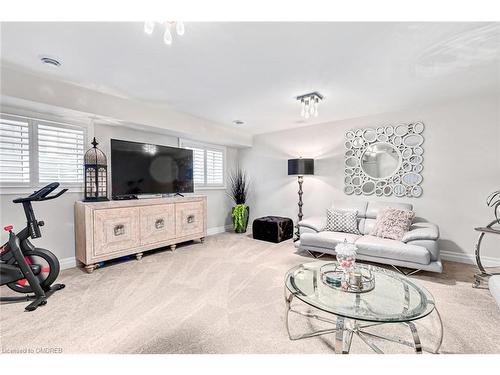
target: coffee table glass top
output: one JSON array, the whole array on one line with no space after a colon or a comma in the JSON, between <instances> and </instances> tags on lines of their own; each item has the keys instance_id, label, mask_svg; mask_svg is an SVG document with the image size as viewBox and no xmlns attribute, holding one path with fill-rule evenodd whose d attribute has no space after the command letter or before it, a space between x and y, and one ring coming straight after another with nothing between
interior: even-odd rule
<instances>
[{"instance_id":1,"label":"coffee table glass top","mask_svg":"<svg viewBox=\"0 0 500 375\"><path fill-rule=\"evenodd\" d=\"M426 289L407 277L379 267L357 263L356 267L370 269L375 277L375 289L365 293L350 293L330 287L322 282L321 273L330 267L334 270L337 262L317 261L309 263L302 264L289 270L286 275L286 288L297 298L307 304L324 311L337 315L357 320L377 322L404 322L423 318L432 312L434 308L434 300L432 296Z\"/></svg>"}]
</instances>

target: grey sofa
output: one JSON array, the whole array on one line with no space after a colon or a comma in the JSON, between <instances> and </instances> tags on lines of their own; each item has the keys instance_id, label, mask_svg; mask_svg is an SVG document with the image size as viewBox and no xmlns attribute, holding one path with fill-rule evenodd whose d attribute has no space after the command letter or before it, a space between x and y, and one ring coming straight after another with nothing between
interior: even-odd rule
<instances>
[{"instance_id":1,"label":"grey sofa","mask_svg":"<svg viewBox=\"0 0 500 375\"><path fill-rule=\"evenodd\" d=\"M499 307L500 307L500 275L495 275L490 277L488 282L489 284L489 289L492 295L496 301Z\"/></svg>"},{"instance_id":2,"label":"grey sofa","mask_svg":"<svg viewBox=\"0 0 500 375\"><path fill-rule=\"evenodd\" d=\"M412 204L383 202L337 201L333 203L333 208L356 210L358 218L358 227L360 235L340 232L324 231L326 223L326 209L324 216L306 218L298 223L300 235L299 249L314 253L325 253L335 255L335 246L340 242L347 241L353 243L357 246L357 259L420 270L436 272L442 272L442 266L438 244L439 234L439 229L437 225L419 220L415 220L410 229L400 241L382 238L370 235L375 223L378 212L383 208L389 206L409 210L413 209Z\"/></svg>"}]
</instances>

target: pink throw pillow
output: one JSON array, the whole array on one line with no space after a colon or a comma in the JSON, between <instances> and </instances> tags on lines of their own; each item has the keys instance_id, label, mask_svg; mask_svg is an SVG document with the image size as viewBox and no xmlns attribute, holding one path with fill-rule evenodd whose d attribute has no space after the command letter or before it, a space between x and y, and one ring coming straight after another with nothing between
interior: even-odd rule
<instances>
[{"instance_id":1,"label":"pink throw pillow","mask_svg":"<svg viewBox=\"0 0 500 375\"><path fill-rule=\"evenodd\" d=\"M375 225L371 233L369 234L376 236L401 241L405 233L409 230L415 215L413 211L404 210L391 207L388 207L383 209L378 213Z\"/></svg>"}]
</instances>

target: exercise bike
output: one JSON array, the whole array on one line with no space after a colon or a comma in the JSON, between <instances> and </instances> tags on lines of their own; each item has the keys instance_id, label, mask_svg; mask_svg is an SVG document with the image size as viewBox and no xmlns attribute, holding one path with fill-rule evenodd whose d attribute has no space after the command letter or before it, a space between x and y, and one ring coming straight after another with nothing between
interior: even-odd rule
<instances>
[{"instance_id":1,"label":"exercise bike","mask_svg":"<svg viewBox=\"0 0 500 375\"><path fill-rule=\"evenodd\" d=\"M5 285L12 290L27 295L20 297L0 297L0 301L4 302L33 301L24 310L31 311L47 303L47 298L51 296L54 292L64 288L64 284L53 284L59 275L60 265L56 256L48 250L34 247L30 240L41 237L41 228L45 223L36 219L31 203L55 199L65 193L68 189L63 189L56 194L49 196L60 184L56 182L46 186L27 197L14 199L13 203L22 203L28 225L16 235L11 225L4 227L9 233L9 241L0 248L0 287Z\"/></svg>"}]
</instances>

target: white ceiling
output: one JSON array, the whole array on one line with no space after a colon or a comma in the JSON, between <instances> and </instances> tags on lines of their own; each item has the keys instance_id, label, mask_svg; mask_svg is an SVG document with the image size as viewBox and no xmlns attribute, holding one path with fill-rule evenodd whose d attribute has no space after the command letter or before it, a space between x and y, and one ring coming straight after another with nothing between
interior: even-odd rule
<instances>
[{"instance_id":1,"label":"white ceiling","mask_svg":"<svg viewBox=\"0 0 500 375\"><path fill-rule=\"evenodd\" d=\"M461 96L500 91L500 23L482 23L186 23L186 34L180 38L175 36L172 46L164 46L159 29L151 37L143 33L143 23L1 23L1 63L59 78L88 88L159 105L166 104L180 111L233 127L232 120L241 119L247 123L240 128L254 134L425 105ZM300 116L300 107L293 97L312 91L319 91L326 97L319 109L320 117L304 122ZM63 64L57 69L39 62L39 55L48 55L59 59Z\"/></svg>"}]
</instances>

